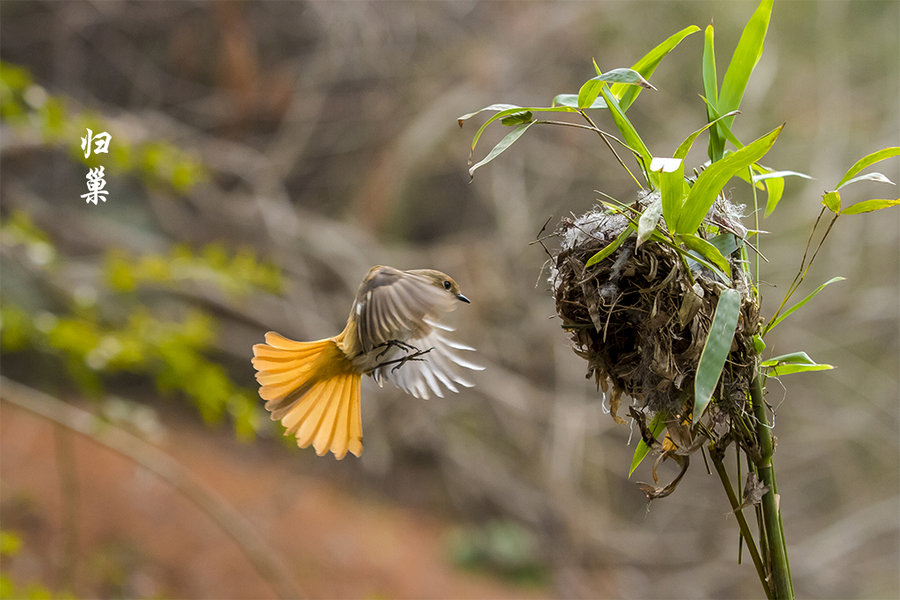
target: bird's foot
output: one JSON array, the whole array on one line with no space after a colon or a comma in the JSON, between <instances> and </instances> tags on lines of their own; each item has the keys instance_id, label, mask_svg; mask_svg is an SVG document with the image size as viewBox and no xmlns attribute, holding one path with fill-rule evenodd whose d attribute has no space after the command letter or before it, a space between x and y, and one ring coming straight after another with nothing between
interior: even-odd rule
<instances>
[{"instance_id":1,"label":"bird's foot","mask_svg":"<svg viewBox=\"0 0 900 600\"><path fill-rule=\"evenodd\" d=\"M433 347L425 350L416 350L399 358L382 362L376 365L375 369L380 369L387 366L393 365L391 369L391 373L395 372L407 362L410 361L420 361L425 360L421 357L434 349Z\"/></svg>"},{"instance_id":2,"label":"bird's foot","mask_svg":"<svg viewBox=\"0 0 900 600\"><path fill-rule=\"evenodd\" d=\"M422 352L415 346L399 340L389 340L375 347L378 348L385 347L380 353L376 355L376 359L379 359L387 353L390 349L395 347L401 349L409 355L411 353L418 353Z\"/></svg>"}]
</instances>

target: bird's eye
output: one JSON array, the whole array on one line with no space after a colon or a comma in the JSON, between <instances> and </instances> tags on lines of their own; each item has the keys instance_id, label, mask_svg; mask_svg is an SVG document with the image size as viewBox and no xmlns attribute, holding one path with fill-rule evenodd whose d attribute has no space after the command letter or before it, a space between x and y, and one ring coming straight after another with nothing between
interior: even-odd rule
<instances>
[{"instance_id":1,"label":"bird's eye","mask_svg":"<svg viewBox=\"0 0 900 600\"><path fill-rule=\"evenodd\" d=\"M450 281L445 280L444 282L443 280L443 285L444 289L448 291L451 289L452 285Z\"/></svg>"}]
</instances>

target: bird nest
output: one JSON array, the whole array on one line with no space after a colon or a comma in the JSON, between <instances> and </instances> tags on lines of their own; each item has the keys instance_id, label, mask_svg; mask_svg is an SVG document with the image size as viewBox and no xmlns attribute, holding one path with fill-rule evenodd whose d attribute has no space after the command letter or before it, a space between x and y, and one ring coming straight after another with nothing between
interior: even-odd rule
<instances>
[{"instance_id":1,"label":"bird nest","mask_svg":"<svg viewBox=\"0 0 900 600\"><path fill-rule=\"evenodd\" d=\"M694 378L724 283L710 270L686 259L670 245L650 240L637 247L634 234L601 262L586 268L589 259L616 239L630 223L627 217L599 207L579 217L563 219L555 233L560 248L551 255L550 282L563 328L570 333L575 353L588 362L587 377L594 378L609 402L611 416L619 423L626 422L617 414L622 395L633 398L632 416L639 421L645 441L654 442L645 425L648 414L663 413L667 419L669 449L684 455L699 448L696 424L691 419ZM733 279L730 286L742 293L740 319L728 358L709 410L705 414L701 438L719 440L733 433L737 421L747 415L749 385L754 373L753 335L759 331L759 308L749 283L735 256L731 256ZM738 219L740 208L719 199L707 219L732 232L745 233ZM650 203L649 194L639 201L635 211Z\"/></svg>"}]
</instances>

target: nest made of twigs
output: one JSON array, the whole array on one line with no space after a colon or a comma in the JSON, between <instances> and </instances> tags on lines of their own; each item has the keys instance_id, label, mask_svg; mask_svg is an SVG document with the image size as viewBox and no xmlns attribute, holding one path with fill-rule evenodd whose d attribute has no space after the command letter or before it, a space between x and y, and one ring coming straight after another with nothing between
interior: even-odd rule
<instances>
[{"instance_id":1,"label":"nest made of twigs","mask_svg":"<svg viewBox=\"0 0 900 600\"><path fill-rule=\"evenodd\" d=\"M616 414L621 396L630 396L642 414L664 412L675 422L691 422L694 377L724 283L696 262L691 268L672 246L651 240L637 247L634 234L603 261L586 268L587 260L618 237L630 222L624 216L599 207L579 217L563 220L555 233L560 242L558 251L551 255L550 282L563 328L571 334L575 353L588 362L587 377L593 377L610 402L610 412L617 422L625 422ZM749 385L754 372L752 336L759 330L758 307L745 273L731 256L733 280L730 284L742 294L741 314L731 350L710 410L707 437L729 434L730 427L720 427L728 416L745 416ZM733 222L740 209L720 199L708 217L719 224ZM649 203L650 197L640 199L637 209Z\"/></svg>"}]
</instances>

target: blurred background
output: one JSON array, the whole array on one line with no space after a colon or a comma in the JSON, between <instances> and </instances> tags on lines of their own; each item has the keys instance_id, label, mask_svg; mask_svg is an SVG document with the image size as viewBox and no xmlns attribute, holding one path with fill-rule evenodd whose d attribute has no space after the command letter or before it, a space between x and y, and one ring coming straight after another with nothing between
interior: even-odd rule
<instances>
[{"instance_id":1,"label":"blurred background","mask_svg":"<svg viewBox=\"0 0 900 600\"><path fill-rule=\"evenodd\" d=\"M715 24L719 67L723 69L756 2L22 2L0 1L2 352L0 423L0 587L6 596L237 598L289 597L416 598L586 597L595 598L763 597L751 563L739 565L739 535L720 484L697 460L673 496L648 505L633 481L649 480L646 467L627 479L636 433L612 422L556 320L536 236L544 223L589 210L601 191L627 202L636 190L598 139L574 128L537 127L469 182L467 161L478 118L459 128L456 117L496 102L546 106L557 93L574 93L593 73L592 58L604 69L630 65L663 39L689 25ZM772 354L801 350L838 369L768 382L768 400L777 410L777 475L796 592L808 598L896 598L900 592L900 487L898 429L900 209L839 219L800 293L836 275L845 276L767 337ZM734 131L745 143L783 123L788 124L764 164L809 173L815 180L790 179L779 209L762 224L764 315L771 315L796 271L822 196L860 156L900 141L900 3L857 0L776 2L764 55L749 85ZM442 400L422 401L363 382L365 454L339 462L296 449L261 409L250 364L251 348L271 328L298 340L332 336L342 328L357 285L372 264L436 268L452 274L473 302L453 314L459 338L479 348L476 387ZM694 34L665 59L628 115L652 150L663 157L706 121L700 82L701 34ZM84 202L87 171L104 166L109 199L97 206ZM893 186L862 183L843 192L844 202L898 196ZM79 146L87 128L112 135L109 152L85 158ZM477 160L505 133L497 125L479 143ZM736 201L748 203L747 187L736 181L727 189ZM897 159L877 167L895 182L900 179ZM598 125L612 131L609 115L597 113Z\"/></svg>"}]
</instances>

